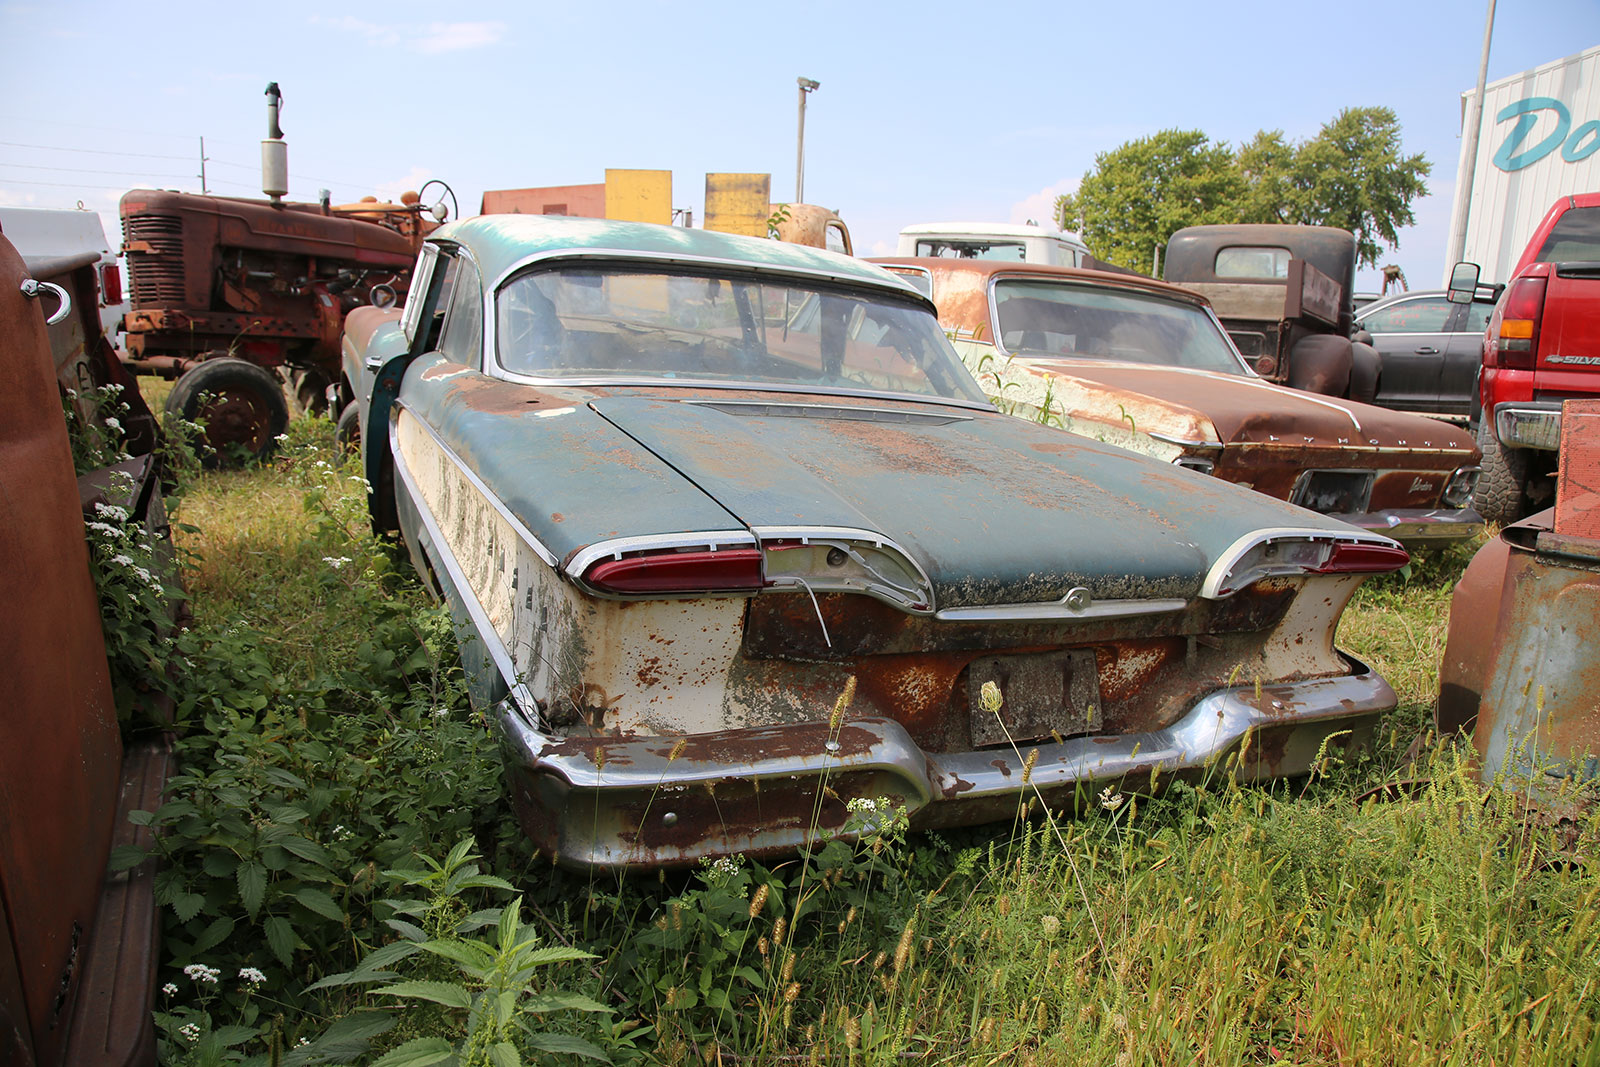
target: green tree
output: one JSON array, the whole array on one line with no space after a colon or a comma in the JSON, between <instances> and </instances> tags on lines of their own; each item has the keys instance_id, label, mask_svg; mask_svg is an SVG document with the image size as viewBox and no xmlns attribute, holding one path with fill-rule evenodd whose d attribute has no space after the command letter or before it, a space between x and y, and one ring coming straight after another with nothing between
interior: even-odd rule
<instances>
[{"instance_id":1,"label":"green tree","mask_svg":"<svg viewBox=\"0 0 1600 1067\"><path fill-rule=\"evenodd\" d=\"M1234 221L1242 185L1232 152L1225 143L1214 143L1201 131L1171 129L1128 143L1111 152L1097 154L1095 170L1085 176L1076 193L1057 198L1056 211L1063 228L1079 230L1098 257L1131 269L1149 270L1154 252L1174 230L1190 225Z\"/></svg>"},{"instance_id":2,"label":"green tree","mask_svg":"<svg viewBox=\"0 0 1600 1067\"><path fill-rule=\"evenodd\" d=\"M1095 170L1085 176L1076 194L1057 198L1057 217L1065 228L1078 228L1098 256L1133 269L1148 269L1154 248L1183 226L1213 223L1290 223L1335 226L1355 233L1359 262L1373 266L1386 249L1398 245L1398 229L1414 222L1413 202L1428 191L1424 180L1432 169L1423 154L1403 154L1398 119L1389 107L1345 108L1311 140L1293 144L1279 131L1261 131L1236 150L1197 131L1168 130L1097 156Z\"/></svg>"}]
</instances>

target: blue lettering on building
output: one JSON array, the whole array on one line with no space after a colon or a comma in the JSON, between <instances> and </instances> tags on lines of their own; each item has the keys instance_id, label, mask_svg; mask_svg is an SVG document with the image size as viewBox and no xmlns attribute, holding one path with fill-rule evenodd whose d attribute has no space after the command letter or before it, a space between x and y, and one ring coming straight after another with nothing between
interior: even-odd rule
<instances>
[{"instance_id":1,"label":"blue lettering on building","mask_svg":"<svg viewBox=\"0 0 1600 1067\"><path fill-rule=\"evenodd\" d=\"M1570 110L1561 101L1548 97L1529 97L1506 106L1495 116L1498 124L1516 118L1516 122L1508 132L1492 159L1493 165L1506 172L1514 172L1538 162L1560 147L1562 160L1575 164L1600 150L1600 119L1584 122L1573 130ZM1554 130L1532 147L1524 148L1524 143L1539 121L1539 112L1552 111L1556 120Z\"/></svg>"}]
</instances>

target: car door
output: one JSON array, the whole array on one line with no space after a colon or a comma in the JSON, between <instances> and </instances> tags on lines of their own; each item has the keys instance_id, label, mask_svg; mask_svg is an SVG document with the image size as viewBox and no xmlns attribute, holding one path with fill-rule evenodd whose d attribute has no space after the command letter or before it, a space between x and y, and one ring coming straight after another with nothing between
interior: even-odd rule
<instances>
[{"instance_id":1,"label":"car door","mask_svg":"<svg viewBox=\"0 0 1600 1067\"><path fill-rule=\"evenodd\" d=\"M1430 412L1439 410L1443 369L1450 336L1447 329L1454 308L1442 293L1429 293L1400 299L1368 310L1356 323L1356 328L1368 330L1380 357L1381 366L1377 403L1388 408Z\"/></svg>"},{"instance_id":2,"label":"car door","mask_svg":"<svg viewBox=\"0 0 1600 1067\"><path fill-rule=\"evenodd\" d=\"M1449 324L1450 330L1442 372L1439 406L1440 413L1466 417L1471 415L1476 398L1478 377L1482 362L1483 341L1488 320L1494 309L1494 303L1484 300L1475 300L1469 304L1455 306L1455 312Z\"/></svg>"}]
</instances>

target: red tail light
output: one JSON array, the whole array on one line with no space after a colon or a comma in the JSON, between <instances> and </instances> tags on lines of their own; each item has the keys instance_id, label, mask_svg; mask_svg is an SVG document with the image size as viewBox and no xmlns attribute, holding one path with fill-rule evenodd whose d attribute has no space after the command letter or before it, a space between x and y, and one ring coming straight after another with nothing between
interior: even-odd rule
<instances>
[{"instance_id":1,"label":"red tail light","mask_svg":"<svg viewBox=\"0 0 1600 1067\"><path fill-rule=\"evenodd\" d=\"M1539 324L1545 299L1547 282L1543 276L1520 278L1513 282L1505 297L1500 325L1493 352L1494 365L1505 368L1528 370L1535 366L1538 343Z\"/></svg>"},{"instance_id":2,"label":"red tail light","mask_svg":"<svg viewBox=\"0 0 1600 1067\"><path fill-rule=\"evenodd\" d=\"M754 592L763 588L762 551L756 547L711 551L665 551L594 563L584 577L590 586L605 592L628 595L729 592Z\"/></svg>"},{"instance_id":3,"label":"red tail light","mask_svg":"<svg viewBox=\"0 0 1600 1067\"><path fill-rule=\"evenodd\" d=\"M101 293L101 301L103 305L113 305L122 302L122 286L119 267L115 263L102 266L100 271Z\"/></svg>"},{"instance_id":4,"label":"red tail light","mask_svg":"<svg viewBox=\"0 0 1600 1067\"><path fill-rule=\"evenodd\" d=\"M1406 550L1398 546L1379 545L1360 543L1339 542L1334 545L1328 558L1320 566L1311 569L1316 573L1328 574L1339 573L1384 573L1399 570L1411 561Z\"/></svg>"}]
</instances>

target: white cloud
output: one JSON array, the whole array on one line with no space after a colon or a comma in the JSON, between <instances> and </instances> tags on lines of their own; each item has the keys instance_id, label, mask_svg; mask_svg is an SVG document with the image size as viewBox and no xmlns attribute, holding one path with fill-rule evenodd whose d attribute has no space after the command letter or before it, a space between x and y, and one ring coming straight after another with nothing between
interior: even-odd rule
<instances>
[{"instance_id":1,"label":"white cloud","mask_svg":"<svg viewBox=\"0 0 1600 1067\"><path fill-rule=\"evenodd\" d=\"M432 54L476 48L498 43L505 33L506 27L504 23L496 21L474 22L431 23L425 34L414 39L411 46L417 51L427 54Z\"/></svg>"},{"instance_id":2,"label":"white cloud","mask_svg":"<svg viewBox=\"0 0 1600 1067\"><path fill-rule=\"evenodd\" d=\"M506 25L498 21L464 22L433 22L422 29L402 31L390 25L382 25L350 16L332 17L312 16L312 23L344 31L365 38L369 45L386 48L399 46L425 54L434 54L478 48L497 43L505 33Z\"/></svg>"},{"instance_id":3,"label":"white cloud","mask_svg":"<svg viewBox=\"0 0 1600 1067\"><path fill-rule=\"evenodd\" d=\"M1012 205L1010 211L1010 221L1014 223L1025 223L1031 220L1041 225L1050 225L1054 223L1056 197L1074 192L1082 179L1068 178L1056 182Z\"/></svg>"},{"instance_id":4,"label":"white cloud","mask_svg":"<svg viewBox=\"0 0 1600 1067\"><path fill-rule=\"evenodd\" d=\"M394 180L378 183L375 193L381 201L398 202L401 194L407 191L420 191L421 187L433 176L433 172L425 168L413 166L406 174ZM434 190L430 190L430 204L433 200L433 193L438 190L436 186Z\"/></svg>"}]
</instances>

